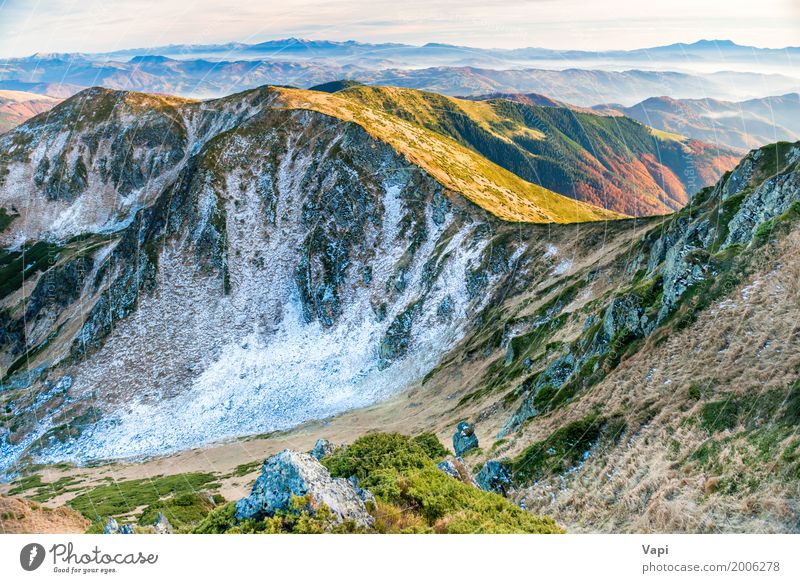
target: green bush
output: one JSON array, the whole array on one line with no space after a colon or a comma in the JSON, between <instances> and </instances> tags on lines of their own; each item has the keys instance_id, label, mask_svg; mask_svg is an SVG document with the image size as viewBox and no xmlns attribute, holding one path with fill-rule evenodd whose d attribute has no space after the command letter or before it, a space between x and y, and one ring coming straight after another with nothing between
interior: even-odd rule
<instances>
[{"instance_id":1,"label":"green bush","mask_svg":"<svg viewBox=\"0 0 800 583\"><path fill-rule=\"evenodd\" d=\"M357 533L363 531L351 522L335 523L330 509L323 504L319 504L311 511L311 497L307 496L296 496L292 498L291 505L287 510L276 512L273 516L260 520L245 520L237 523L235 519L235 503L232 502L211 511L192 532L199 534L281 534Z\"/></svg>"},{"instance_id":2,"label":"green bush","mask_svg":"<svg viewBox=\"0 0 800 583\"><path fill-rule=\"evenodd\" d=\"M371 491L378 500L376 528L379 532L501 533L552 533L563 532L552 519L533 515L524 511L500 495L483 491L448 476L436 467L435 460L413 439L397 434L376 433L361 437L350 446L322 459L332 475L340 477L357 476L362 486Z\"/></svg>"},{"instance_id":3,"label":"green bush","mask_svg":"<svg viewBox=\"0 0 800 583\"><path fill-rule=\"evenodd\" d=\"M438 462L445 458L450 453L441 443L435 434L427 432L416 436L413 439L414 443L418 444L430 458L437 462Z\"/></svg>"}]
</instances>

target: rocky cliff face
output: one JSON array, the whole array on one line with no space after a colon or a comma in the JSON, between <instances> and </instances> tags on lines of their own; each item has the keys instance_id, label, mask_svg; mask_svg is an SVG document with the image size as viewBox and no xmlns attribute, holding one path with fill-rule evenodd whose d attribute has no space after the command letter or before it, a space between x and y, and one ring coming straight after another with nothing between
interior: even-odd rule
<instances>
[{"instance_id":1,"label":"rocky cliff face","mask_svg":"<svg viewBox=\"0 0 800 583\"><path fill-rule=\"evenodd\" d=\"M273 107L274 94L264 90L209 106L191 106L171 100L96 90L84 94L3 138L0 204L9 209L4 262L23 265L21 276L5 288L1 340L4 368L3 392L7 425L1 437L4 469L26 453L43 460L124 457L172 451L226 438L281 429L384 398L426 374L449 347L459 339L515 264L521 248L499 230L500 221L455 194L357 125L312 111Z\"/></svg>"},{"instance_id":2,"label":"rocky cliff face","mask_svg":"<svg viewBox=\"0 0 800 583\"><path fill-rule=\"evenodd\" d=\"M750 270L751 248L769 238L774 229L793 225L800 202L800 145L780 143L752 152L717 184L698 193L687 207L645 235L629 249L623 277L615 291L588 313L584 329L576 338L565 345L561 354L525 382L523 391L527 396L501 432L500 437L519 427L525 421L570 401L612 372L623 356L629 356L639 350L644 340L656 331L669 331L671 326L685 327L694 320L698 312L728 294ZM552 320L564 315L563 310L557 306L547 317Z\"/></svg>"}]
</instances>

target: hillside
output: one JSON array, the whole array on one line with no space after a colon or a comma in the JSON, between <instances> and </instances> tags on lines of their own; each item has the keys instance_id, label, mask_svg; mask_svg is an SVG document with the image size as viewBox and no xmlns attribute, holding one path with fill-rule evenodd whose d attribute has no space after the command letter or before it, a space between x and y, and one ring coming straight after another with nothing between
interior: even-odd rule
<instances>
[{"instance_id":1,"label":"hillside","mask_svg":"<svg viewBox=\"0 0 800 583\"><path fill-rule=\"evenodd\" d=\"M472 284L481 305L466 303L470 325L439 352L438 363L401 392L368 407L294 429L147 461L90 467L51 466L44 481L36 468L10 484L16 491L58 504L66 501L92 519L111 513L146 523L159 508L177 514L178 505L191 510L195 526L207 514L204 533L232 528L230 508L181 498L187 492L220 492L228 500L246 497L264 458L287 447L311 449L318 436L351 445L322 459L335 476L355 473L380 495L376 518L386 529L432 528L418 512L423 500L452 500L471 505L478 501L453 494L464 487L432 469L430 459L408 458L409 452L385 456L387 445L421 451L403 439L377 433L397 430L410 436L433 430L448 445L459 420L472 421L480 446L462 455L473 476L486 467L500 480L486 485L537 516L551 516L570 532L796 532L800 478L797 435L800 363L798 349L800 144L779 143L752 152L714 186L699 191L685 209L665 218L565 225L508 224L453 206L445 212L446 229L477 229L486 238L477 263L464 274L467 297ZM93 425L91 418L60 434L57 450L50 439L50 459L75 459L75 452L116 443L130 431L124 414L115 425ZM184 433L198 427L168 401L136 409L138 439L150 434L172 440L171 417L180 416ZM133 336L143 334L156 343L162 327L175 330L170 310L163 309L157 325L126 327L122 320L104 344L120 352ZM410 333L406 353L395 353L387 371L396 375L400 363L415 358L420 319L433 296L422 297L422 309L402 318ZM156 277L143 294L140 312L181 286L173 266L170 279ZM241 285L247 257L230 265L232 301ZM259 360L246 359L227 369L228 382L238 373L246 375ZM66 393L77 398L84 375L77 366ZM445 454L429 437L420 438L434 460ZM231 397L205 389L205 405ZM406 523L401 521L393 504L410 505ZM120 504L119 489L136 496L136 504ZM433 528L464 525L464 513ZM191 414L209 420L212 409L193 407ZM273 290L268 271L250 273ZM437 290L410 278L407 289ZM247 410L235 401L230 405L241 422ZM332 213L327 228L342 222L341 211ZM167 473L143 488L140 478ZM91 357L97 367L108 362L96 351ZM469 528L479 528L480 516L472 513ZM108 471L114 471L116 487L104 482ZM395 480L412 480L413 488L402 488ZM460 284L458 276L447 281L450 291ZM492 516L519 520L512 512ZM34 459L49 459L34 447ZM296 372L298 364L279 370Z\"/></svg>"},{"instance_id":2,"label":"hillside","mask_svg":"<svg viewBox=\"0 0 800 583\"><path fill-rule=\"evenodd\" d=\"M675 99L668 97L652 97L631 107L612 105L598 105L593 108L599 112L625 115L655 128L684 135L714 144L747 149L761 146L781 140L794 141L800 137L800 94L791 93L786 95L734 102L711 99Z\"/></svg>"},{"instance_id":3,"label":"hillside","mask_svg":"<svg viewBox=\"0 0 800 583\"><path fill-rule=\"evenodd\" d=\"M733 150L658 132L628 118L603 116L565 106L537 106L530 97L524 100L498 98L470 101L410 89L358 86L339 91L336 95L386 112L452 138L525 179L576 199L633 216L663 214L681 208L695 190L713 183L740 158Z\"/></svg>"},{"instance_id":4,"label":"hillside","mask_svg":"<svg viewBox=\"0 0 800 583\"><path fill-rule=\"evenodd\" d=\"M514 259L488 247L490 229L502 219L537 222L599 221L620 215L568 199L529 183L440 134L330 94L289 89L265 88L210 102L98 89L85 91L0 138L0 205L3 221L0 357L5 397L14 401L3 417L7 428L1 445L3 469L25 455L78 456L82 459L136 455L154 448L169 451L214 440L282 428L382 399L429 370L442 350L462 334L471 316L487 299L480 291L498 276L481 273L485 264L498 271ZM146 438L137 408L156 407L147 415L166 424ZM250 369L237 383L218 382L240 365ZM326 344L327 350L306 355L308 344ZM107 386L98 400L91 397L98 381ZM210 397L227 403L224 409L204 405ZM246 412L260 398L263 415ZM190 317L179 306L204 306ZM94 444L86 447L71 438L80 435ZM119 360L119 351L132 355L135 361ZM147 363L158 352L156 366Z\"/></svg>"},{"instance_id":5,"label":"hillside","mask_svg":"<svg viewBox=\"0 0 800 583\"><path fill-rule=\"evenodd\" d=\"M16 91L0 90L0 134L7 131L40 113L47 111L60 102L59 99L39 94L20 91Z\"/></svg>"}]
</instances>

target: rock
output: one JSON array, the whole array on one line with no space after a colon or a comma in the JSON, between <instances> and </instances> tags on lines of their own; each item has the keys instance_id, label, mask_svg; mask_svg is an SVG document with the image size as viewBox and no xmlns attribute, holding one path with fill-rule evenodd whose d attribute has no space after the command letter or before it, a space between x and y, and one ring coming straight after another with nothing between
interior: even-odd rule
<instances>
[{"instance_id":1,"label":"rock","mask_svg":"<svg viewBox=\"0 0 800 583\"><path fill-rule=\"evenodd\" d=\"M156 521L153 525L153 532L156 534L173 534L173 528L168 519L164 516L162 512L158 512Z\"/></svg>"},{"instance_id":2,"label":"rock","mask_svg":"<svg viewBox=\"0 0 800 583\"><path fill-rule=\"evenodd\" d=\"M467 452L478 447L478 439L474 432L474 428L470 423L463 421L458 424L457 429L453 437L453 445L456 456L460 457Z\"/></svg>"},{"instance_id":3,"label":"rock","mask_svg":"<svg viewBox=\"0 0 800 583\"><path fill-rule=\"evenodd\" d=\"M464 464L459 459L449 455L441 462L436 466L446 474L467 484L477 487L477 484Z\"/></svg>"},{"instance_id":4,"label":"rock","mask_svg":"<svg viewBox=\"0 0 800 583\"><path fill-rule=\"evenodd\" d=\"M277 511L290 509L292 497L310 495L312 512L317 505L324 504L331 510L334 520L338 523L349 520L361 527L370 527L374 520L367 510L362 496L347 479L332 478L327 469L309 454L285 450L266 460L249 496L236 502L236 520L259 519L274 515Z\"/></svg>"},{"instance_id":5,"label":"rock","mask_svg":"<svg viewBox=\"0 0 800 583\"><path fill-rule=\"evenodd\" d=\"M356 492L363 502L367 503L376 504L375 496L367 490L360 487L359 482L357 476L353 475L348 478L348 482L352 485Z\"/></svg>"},{"instance_id":6,"label":"rock","mask_svg":"<svg viewBox=\"0 0 800 583\"><path fill-rule=\"evenodd\" d=\"M481 489L498 493L505 496L512 486L512 478L509 469L501 462L494 460L488 460L476 477L476 482Z\"/></svg>"},{"instance_id":7,"label":"rock","mask_svg":"<svg viewBox=\"0 0 800 583\"><path fill-rule=\"evenodd\" d=\"M104 534L133 534L134 532L132 526L128 524L124 524L120 525L113 517L107 517L106 524L103 531Z\"/></svg>"},{"instance_id":8,"label":"rock","mask_svg":"<svg viewBox=\"0 0 800 583\"><path fill-rule=\"evenodd\" d=\"M437 465L439 469L449 476L460 480L460 475L453 462L451 456L449 456Z\"/></svg>"},{"instance_id":9,"label":"rock","mask_svg":"<svg viewBox=\"0 0 800 583\"><path fill-rule=\"evenodd\" d=\"M318 439L315 444L313 448L310 452L310 455L316 459L319 460L333 452L334 448L333 444L329 441L325 439Z\"/></svg>"}]
</instances>

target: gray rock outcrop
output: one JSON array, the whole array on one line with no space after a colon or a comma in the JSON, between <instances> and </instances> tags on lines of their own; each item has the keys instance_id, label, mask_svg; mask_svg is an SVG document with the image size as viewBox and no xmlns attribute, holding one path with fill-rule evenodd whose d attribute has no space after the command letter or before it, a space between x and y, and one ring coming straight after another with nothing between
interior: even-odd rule
<instances>
[{"instance_id":1,"label":"gray rock outcrop","mask_svg":"<svg viewBox=\"0 0 800 583\"><path fill-rule=\"evenodd\" d=\"M457 458L449 454L444 460L437 465L438 468L446 474L469 485L477 487L477 484L464 464Z\"/></svg>"},{"instance_id":2,"label":"gray rock outcrop","mask_svg":"<svg viewBox=\"0 0 800 583\"><path fill-rule=\"evenodd\" d=\"M495 460L488 460L476 477L476 481L479 487L484 490L506 495L511 488L512 484L512 477L510 472L506 466L500 462Z\"/></svg>"},{"instance_id":3,"label":"gray rock outcrop","mask_svg":"<svg viewBox=\"0 0 800 583\"><path fill-rule=\"evenodd\" d=\"M478 447L478 439L474 432L474 428L470 423L463 421L458 424L457 429L453 437L453 445L456 456L460 457L467 452Z\"/></svg>"},{"instance_id":4,"label":"gray rock outcrop","mask_svg":"<svg viewBox=\"0 0 800 583\"><path fill-rule=\"evenodd\" d=\"M367 510L364 500L352 483L345 479L331 477L327 469L311 455L287 450L268 458L263 466L261 474L255 483L249 496L236 502L236 520L259 519L273 515L278 511L285 511L290 509L292 497L310 495L312 512L322 504L329 508L336 523L352 520L358 527L370 527L374 520Z\"/></svg>"},{"instance_id":5,"label":"gray rock outcrop","mask_svg":"<svg viewBox=\"0 0 800 583\"><path fill-rule=\"evenodd\" d=\"M325 439L318 439L309 454L316 459L319 460L333 452L334 448L333 444L329 440Z\"/></svg>"}]
</instances>

